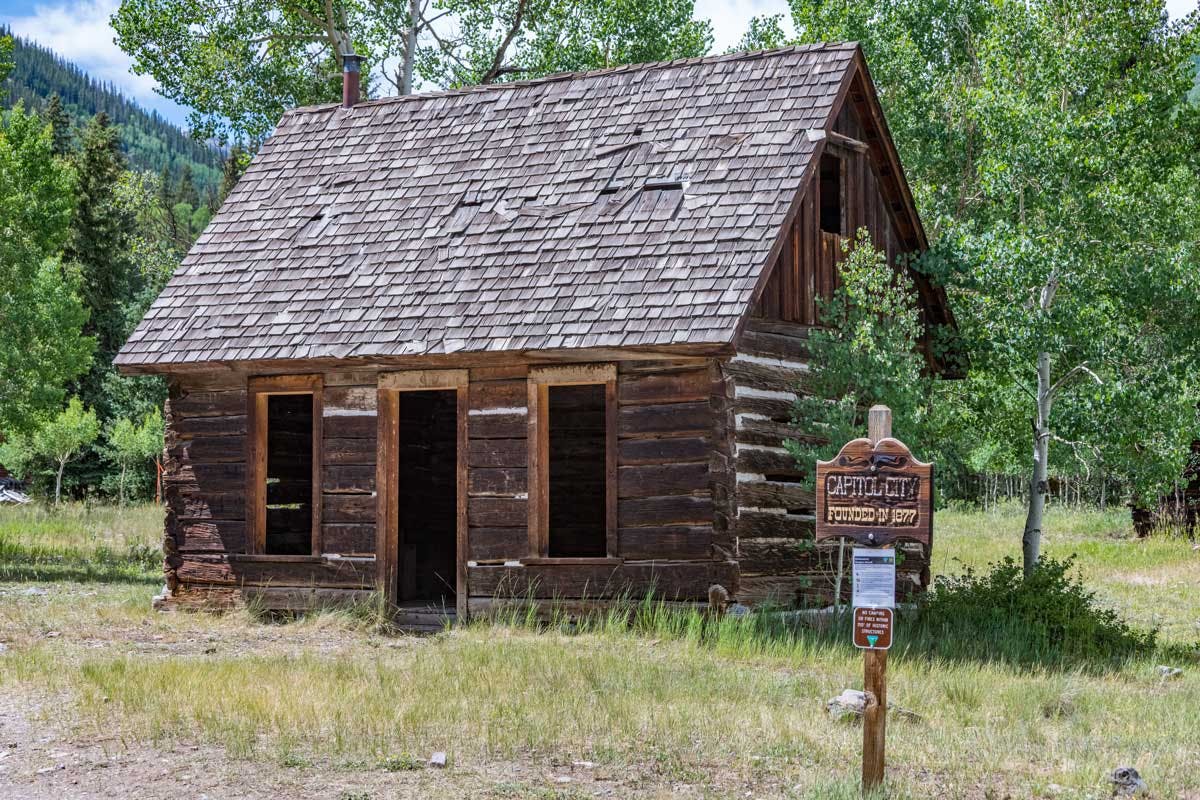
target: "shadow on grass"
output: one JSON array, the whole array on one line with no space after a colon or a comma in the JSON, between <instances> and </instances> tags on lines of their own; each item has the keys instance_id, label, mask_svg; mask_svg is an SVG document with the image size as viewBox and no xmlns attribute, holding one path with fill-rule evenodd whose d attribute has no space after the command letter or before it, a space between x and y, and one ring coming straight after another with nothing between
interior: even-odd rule
<instances>
[{"instance_id":1,"label":"shadow on grass","mask_svg":"<svg viewBox=\"0 0 1200 800\"><path fill-rule=\"evenodd\" d=\"M61 582L154 584L162 582L161 568L162 556L143 546L132 546L125 551L115 551L104 546L88 551L72 548L51 548L26 546L0 540L0 582Z\"/></svg>"},{"instance_id":2,"label":"shadow on grass","mask_svg":"<svg viewBox=\"0 0 1200 800\"><path fill-rule=\"evenodd\" d=\"M132 567L115 565L65 564L26 564L6 562L0 562L0 582L67 582L90 583L122 583L152 585L162 584L163 580L161 573L153 574Z\"/></svg>"},{"instance_id":3,"label":"shadow on grass","mask_svg":"<svg viewBox=\"0 0 1200 800\"><path fill-rule=\"evenodd\" d=\"M1098 674L1119 671L1135 660L1188 648L1159 648L1154 632L1142 632L1128 626L1105 610L1088 606L1089 596L1080 596L1068 612L1044 610L1043 604L1054 604L1056 597L1047 597L1031 608L1015 608L989 596L965 596L950 590L934 602L898 615L890 658L909 662L999 664L1021 670L1079 672ZM840 613L761 608L743 616L714 617L702 609L688 608L651 598L638 601L616 600L607 609L572 615L568 603L548 609L531 601L509 597L505 610L480 623L536 630L553 630L570 634L592 633L638 635L656 639L689 642L732 657L774 656L799 661L821 655L851 656L857 652L851 640L849 608ZM1047 587L1035 585L1019 591L1034 594Z\"/></svg>"}]
</instances>

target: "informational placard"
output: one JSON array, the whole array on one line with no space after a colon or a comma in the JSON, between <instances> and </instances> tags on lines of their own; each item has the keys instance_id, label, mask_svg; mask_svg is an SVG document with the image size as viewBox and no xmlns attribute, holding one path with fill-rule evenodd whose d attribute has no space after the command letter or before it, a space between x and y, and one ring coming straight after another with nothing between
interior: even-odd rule
<instances>
[{"instance_id":1,"label":"informational placard","mask_svg":"<svg viewBox=\"0 0 1200 800\"><path fill-rule=\"evenodd\" d=\"M863 649L887 650L891 647L894 613L891 608L855 608L853 614L853 641L856 647Z\"/></svg>"},{"instance_id":2,"label":"informational placard","mask_svg":"<svg viewBox=\"0 0 1200 800\"><path fill-rule=\"evenodd\" d=\"M847 442L833 460L816 462L816 541L845 536L859 544L878 546L902 539L930 545L932 536L933 467L914 458L905 444L889 436L873 444L867 437Z\"/></svg>"},{"instance_id":3,"label":"informational placard","mask_svg":"<svg viewBox=\"0 0 1200 800\"><path fill-rule=\"evenodd\" d=\"M890 609L895 607L895 583L896 553L894 549L876 548L854 548L852 559L852 607L873 607Z\"/></svg>"}]
</instances>

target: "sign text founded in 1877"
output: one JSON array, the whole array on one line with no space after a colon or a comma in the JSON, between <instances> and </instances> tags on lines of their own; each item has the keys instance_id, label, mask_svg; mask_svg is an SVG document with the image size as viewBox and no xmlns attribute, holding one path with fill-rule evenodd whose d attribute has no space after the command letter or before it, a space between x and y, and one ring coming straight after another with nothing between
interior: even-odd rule
<instances>
[{"instance_id":1,"label":"sign text founded in 1877","mask_svg":"<svg viewBox=\"0 0 1200 800\"><path fill-rule=\"evenodd\" d=\"M874 446L865 438L848 442L832 461L817 462L817 505L816 540L845 536L860 543L878 546L900 539L929 544L932 531L932 465L916 460L903 442L890 438L881 440Z\"/></svg>"}]
</instances>

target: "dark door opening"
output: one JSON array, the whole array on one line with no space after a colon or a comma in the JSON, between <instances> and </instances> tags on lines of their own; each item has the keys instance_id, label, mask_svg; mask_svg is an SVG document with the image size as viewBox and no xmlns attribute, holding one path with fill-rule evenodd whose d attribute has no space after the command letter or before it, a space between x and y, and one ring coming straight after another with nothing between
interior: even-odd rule
<instances>
[{"instance_id":1,"label":"dark door opening","mask_svg":"<svg viewBox=\"0 0 1200 800\"><path fill-rule=\"evenodd\" d=\"M421 604L451 608L455 607L457 564L457 390L400 391L398 398L398 530L399 560L397 598L401 604Z\"/></svg>"}]
</instances>

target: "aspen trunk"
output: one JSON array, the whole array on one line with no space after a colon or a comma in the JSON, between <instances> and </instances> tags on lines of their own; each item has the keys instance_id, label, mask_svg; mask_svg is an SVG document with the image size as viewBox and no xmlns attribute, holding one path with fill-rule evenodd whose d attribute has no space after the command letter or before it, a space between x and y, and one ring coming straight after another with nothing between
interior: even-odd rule
<instances>
[{"instance_id":1,"label":"aspen trunk","mask_svg":"<svg viewBox=\"0 0 1200 800\"><path fill-rule=\"evenodd\" d=\"M1050 434L1049 417L1052 403L1049 353L1043 352L1038 354L1037 377L1037 415L1034 421L1033 462L1028 510L1022 541L1024 571L1027 577L1033 572L1039 558L1041 534L1048 488L1047 477L1047 465Z\"/></svg>"},{"instance_id":2,"label":"aspen trunk","mask_svg":"<svg viewBox=\"0 0 1200 800\"><path fill-rule=\"evenodd\" d=\"M405 48L403 65L402 82L400 89L400 95L407 95L413 93L413 85L414 67L416 58L418 26L421 14L420 0L409 0L409 14L408 27L405 33Z\"/></svg>"},{"instance_id":3,"label":"aspen trunk","mask_svg":"<svg viewBox=\"0 0 1200 800\"><path fill-rule=\"evenodd\" d=\"M60 461L56 475L55 492L55 507L58 507L60 503L61 487L66 460Z\"/></svg>"}]
</instances>

